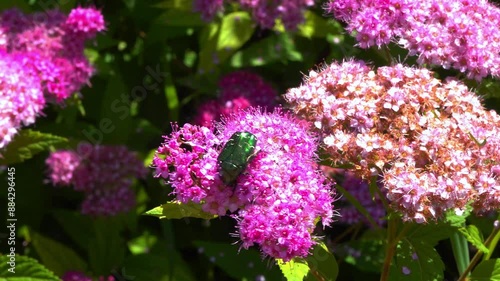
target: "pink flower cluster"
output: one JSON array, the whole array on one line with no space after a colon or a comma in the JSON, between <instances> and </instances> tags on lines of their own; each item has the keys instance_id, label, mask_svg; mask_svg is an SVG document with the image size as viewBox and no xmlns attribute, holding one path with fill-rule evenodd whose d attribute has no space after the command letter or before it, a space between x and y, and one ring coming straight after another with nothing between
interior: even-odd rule
<instances>
[{"instance_id":1,"label":"pink flower cluster","mask_svg":"<svg viewBox=\"0 0 500 281\"><path fill-rule=\"evenodd\" d=\"M326 10L334 15L338 19L348 23L347 31L356 33L356 38L361 48L385 45L393 41L408 49L411 55L418 55L418 63L423 64L441 65L445 68L453 68L467 74L469 78L480 80L489 74L500 77L500 34L497 29L500 24L500 9L486 0L458 0L454 1L438 0L411 1L397 0L384 1L360 0L336 0L326 4Z\"/></svg>"},{"instance_id":2,"label":"pink flower cluster","mask_svg":"<svg viewBox=\"0 0 500 281\"><path fill-rule=\"evenodd\" d=\"M306 8L314 5L314 0L277 0L273 1L265 0L239 0L240 5L245 9L251 12L255 21L262 27L268 29L272 29L275 25L277 19L281 19L284 25L287 30L293 30L305 20L303 14ZM195 0L193 3L195 12L201 12L203 20L211 20L217 12L223 11L224 1L222 0Z\"/></svg>"},{"instance_id":3,"label":"pink flower cluster","mask_svg":"<svg viewBox=\"0 0 500 281\"><path fill-rule=\"evenodd\" d=\"M152 164L156 169L155 176L165 178L172 187L177 200L184 203L191 202L201 203L204 211L218 215L225 215L227 211L236 212L232 216L237 220L240 239L245 249L257 243L265 255L286 260L299 256L307 256L311 247L315 243L312 235L317 217L321 217L323 225L330 225L332 218L332 192L326 178L317 168L315 151L317 146L316 136L308 132L308 123L299 120L277 109L272 113L265 113L259 110L249 109L232 115L219 124L218 133L213 133L211 128L196 126L187 124L180 128L174 125L174 132L165 138L164 142L158 149ZM241 131L249 131L257 137L256 149L257 154L249 163L245 171L238 178L234 186L226 186L220 178L217 158L224 144L234 133Z\"/></svg>"},{"instance_id":4,"label":"pink flower cluster","mask_svg":"<svg viewBox=\"0 0 500 281\"><path fill-rule=\"evenodd\" d=\"M322 132L324 146L331 159L338 162L353 164L355 173L365 179L383 172L384 187L393 206L403 214L404 219L422 222L441 218L445 211L463 212L470 202L477 213L497 209L500 204L500 150L500 131L498 126L500 118L495 112L485 110L476 95L468 90L466 86L455 80L440 81L432 77L433 73L425 69L408 68L399 64L391 67L380 67L375 71L361 62L348 61L341 64L334 63L326 66L319 72L311 71L303 86L289 90L285 96L296 113L315 123L317 129Z\"/></svg>"},{"instance_id":5,"label":"pink flower cluster","mask_svg":"<svg viewBox=\"0 0 500 281\"><path fill-rule=\"evenodd\" d=\"M67 271L62 278L63 281L93 281L93 279L92 278L85 275L84 273L76 271ZM112 276L111 275L107 277L102 276L97 279L99 281L115 281L116 279Z\"/></svg>"},{"instance_id":6,"label":"pink flower cluster","mask_svg":"<svg viewBox=\"0 0 500 281\"><path fill-rule=\"evenodd\" d=\"M94 38L97 32L105 30L105 24L101 12L93 8L76 8L67 16L56 10L47 11L26 15L16 9L6 10L0 14L0 49L14 55L20 53L25 58L22 63L26 66L25 74L39 77L47 100L61 102L77 91L88 82L94 71L88 60L83 53L85 40Z\"/></svg>"},{"instance_id":7,"label":"pink flower cluster","mask_svg":"<svg viewBox=\"0 0 500 281\"><path fill-rule=\"evenodd\" d=\"M209 126L215 121L220 121L220 118L250 107L267 107L267 109L273 109L276 104L277 94L273 87L262 79L259 75L246 71L237 71L228 74L222 77L219 82L220 96L217 100L211 100L201 105L196 116L193 121L194 124L205 126Z\"/></svg>"},{"instance_id":8,"label":"pink flower cluster","mask_svg":"<svg viewBox=\"0 0 500 281\"><path fill-rule=\"evenodd\" d=\"M82 213L95 216L112 216L122 212L126 212L132 209L135 204L135 194L132 187L134 177L143 178L146 176L147 170L136 155L123 146L92 146L88 144L83 144L78 147L77 151L67 150L61 150L53 153L46 159L46 163L49 169L49 178L53 185L60 186L67 186L72 185L75 190L84 192L85 198L81 208Z\"/></svg>"},{"instance_id":9,"label":"pink flower cluster","mask_svg":"<svg viewBox=\"0 0 500 281\"><path fill-rule=\"evenodd\" d=\"M24 70L23 63L20 57L14 57L0 50L0 143L0 149L4 148L12 139L22 125L29 125L34 123L36 118L41 112L45 104L45 100L39 79L35 77L26 74Z\"/></svg>"}]
</instances>

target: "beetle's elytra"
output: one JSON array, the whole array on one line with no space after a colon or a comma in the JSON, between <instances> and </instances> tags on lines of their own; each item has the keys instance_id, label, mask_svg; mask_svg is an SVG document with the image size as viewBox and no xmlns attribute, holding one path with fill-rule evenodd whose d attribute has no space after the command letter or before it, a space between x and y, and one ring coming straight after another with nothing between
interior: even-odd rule
<instances>
[{"instance_id":1,"label":"beetle's elytra","mask_svg":"<svg viewBox=\"0 0 500 281\"><path fill-rule=\"evenodd\" d=\"M245 170L248 163L254 155L257 139L252 133L244 131L244 132L235 132L226 143L218 157L218 161L220 169L219 173L223 182L228 185L234 183L240 174Z\"/></svg>"}]
</instances>

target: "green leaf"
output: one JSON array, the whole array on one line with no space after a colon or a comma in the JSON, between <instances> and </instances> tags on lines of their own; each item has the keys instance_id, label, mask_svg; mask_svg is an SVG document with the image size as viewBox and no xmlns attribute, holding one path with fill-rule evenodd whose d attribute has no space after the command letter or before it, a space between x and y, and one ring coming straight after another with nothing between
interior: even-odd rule
<instances>
[{"instance_id":1,"label":"green leaf","mask_svg":"<svg viewBox=\"0 0 500 281\"><path fill-rule=\"evenodd\" d=\"M179 219L187 217L199 218L206 219L212 219L218 216L202 211L201 205L190 202L191 203L183 204L179 202L172 201L150 210L143 214L157 217L161 219Z\"/></svg>"},{"instance_id":2,"label":"green leaf","mask_svg":"<svg viewBox=\"0 0 500 281\"><path fill-rule=\"evenodd\" d=\"M62 281L55 274L48 269L42 265L36 260L26 256L15 255L15 266L13 267L8 264L14 259L3 254L3 256L0 256L0 281Z\"/></svg>"},{"instance_id":3,"label":"green leaf","mask_svg":"<svg viewBox=\"0 0 500 281\"><path fill-rule=\"evenodd\" d=\"M260 66L269 64L275 62L302 61L303 57L301 53L297 49L292 38L286 33L282 33L270 36L252 44L249 47L239 51L231 57L231 66L237 68L251 66Z\"/></svg>"},{"instance_id":4,"label":"green leaf","mask_svg":"<svg viewBox=\"0 0 500 281\"><path fill-rule=\"evenodd\" d=\"M131 256L125 260L122 268L121 273L125 280L144 280L167 281L175 280L176 281L192 281L196 280L193 276L190 269L180 255L174 250L170 249L165 251L165 255L149 254L142 254Z\"/></svg>"},{"instance_id":5,"label":"green leaf","mask_svg":"<svg viewBox=\"0 0 500 281\"><path fill-rule=\"evenodd\" d=\"M346 263L351 264L360 270L368 272L380 273L382 266L384 262L385 252L385 244L383 239L360 239L362 240L352 241L347 243L339 246L336 250L336 254L344 258Z\"/></svg>"},{"instance_id":6,"label":"green leaf","mask_svg":"<svg viewBox=\"0 0 500 281\"><path fill-rule=\"evenodd\" d=\"M436 250L431 245L421 242L422 243L404 240L398 243L396 251L396 256L394 257L390 267L389 278L388 280L395 280L418 281L426 280L431 281L440 281L444 279L444 264Z\"/></svg>"},{"instance_id":7,"label":"green leaf","mask_svg":"<svg viewBox=\"0 0 500 281\"><path fill-rule=\"evenodd\" d=\"M32 243L40 258L42 263L59 276L63 275L65 272L73 270L84 272L87 268L86 262L82 259L70 248L58 242L34 232L31 233Z\"/></svg>"},{"instance_id":8,"label":"green leaf","mask_svg":"<svg viewBox=\"0 0 500 281\"><path fill-rule=\"evenodd\" d=\"M277 262L279 267L280 267L281 271L288 281L302 281L308 275L309 271L309 267L306 261L301 259L295 259L288 262L283 262L282 260L278 260Z\"/></svg>"},{"instance_id":9,"label":"green leaf","mask_svg":"<svg viewBox=\"0 0 500 281\"><path fill-rule=\"evenodd\" d=\"M225 272L232 277L238 280L257 280L257 276L264 276L266 280L281 280L282 277L277 267L270 268L263 262L260 253L253 249L243 250L240 251L237 246L226 243L217 243L201 241L196 241L192 243L197 246L201 252Z\"/></svg>"},{"instance_id":10,"label":"green leaf","mask_svg":"<svg viewBox=\"0 0 500 281\"><path fill-rule=\"evenodd\" d=\"M336 21L319 16L315 13L307 9L304 14L305 21L298 26L297 35L302 36L308 38L316 37L321 38L334 34L339 35L344 32L342 26Z\"/></svg>"},{"instance_id":11,"label":"green leaf","mask_svg":"<svg viewBox=\"0 0 500 281\"><path fill-rule=\"evenodd\" d=\"M310 254L306 259L307 263L310 269L308 279L313 280L318 280L333 281L337 279L339 268L336 259L323 242L322 242L314 246L311 256Z\"/></svg>"},{"instance_id":12,"label":"green leaf","mask_svg":"<svg viewBox=\"0 0 500 281\"><path fill-rule=\"evenodd\" d=\"M500 259L492 259L490 260L482 261L482 262L477 265L477 266L472 272L469 278L471 278L468 280L475 281L499 281L500 279Z\"/></svg>"},{"instance_id":13,"label":"green leaf","mask_svg":"<svg viewBox=\"0 0 500 281\"><path fill-rule=\"evenodd\" d=\"M0 155L4 156L0 158L0 165L8 165L21 162L31 158L36 154L48 149L49 147L67 142L68 140L62 137L40 132L27 129L20 131L6 147L4 151L0 151Z\"/></svg>"},{"instance_id":14,"label":"green leaf","mask_svg":"<svg viewBox=\"0 0 500 281\"><path fill-rule=\"evenodd\" d=\"M145 231L142 235L133 239L127 242L128 246L128 247L131 253L135 255L148 253L153 246L157 242L158 238L157 236L153 235L147 231Z\"/></svg>"},{"instance_id":15,"label":"green leaf","mask_svg":"<svg viewBox=\"0 0 500 281\"><path fill-rule=\"evenodd\" d=\"M423 224L409 223L404 225L407 230L406 234L397 245L396 254L391 264L390 273L390 280L443 280L444 265L439 255L434 247L439 241L450 237L456 229L445 223L433 223Z\"/></svg>"},{"instance_id":16,"label":"green leaf","mask_svg":"<svg viewBox=\"0 0 500 281\"><path fill-rule=\"evenodd\" d=\"M445 216L444 221L451 225L452 226L457 227L461 227L465 225L466 220L469 216L471 213L472 209L471 204L467 205L465 211L461 214L456 214L455 210L451 209L445 212Z\"/></svg>"},{"instance_id":17,"label":"green leaf","mask_svg":"<svg viewBox=\"0 0 500 281\"><path fill-rule=\"evenodd\" d=\"M74 211L70 211L63 209L57 209L52 212L54 217L58 222L59 224L64 230L82 249L87 249L90 237L92 237L93 233L92 228L92 222L89 217L83 216L78 212Z\"/></svg>"},{"instance_id":18,"label":"green leaf","mask_svg":"<svg viewBox=\"0 0 500 281\"><path fill-rule=\"evenodd\" d=\"M254 24L250 16L247 12L234 12L224 16L220 24L211 23L205 27L200 36L200 43L201 49L199 59L198 71L207 72L211 70L217 65L221 64L250 39L255 29Z\"/></svg>"},{"instance_id":19,"label":"green leaf","mask_svg":"<svg viewBox=\"0 0 500 281\"><path fill-rule=\"evenodd\" d=\"M489 252L488 248L483 244L484 240L482 236L482 235L477 227L473 225L468 225L466 228L462 227L458 229L465 237L468 241L476 247L476 248L484 253L488 254Z\"/></svg>"},{"instance_id":20,"label":"green leaf","mask_svg":"<svg viewBox=\"0 0 500 281\"><path fill-rule=\"evenodd\" d=\"M123 261L125 253L125 243L120 234L122 230L122 225L120 221L117 221L113 218L99 218L94 221L93 230L94 228L94 235L89 240L88 250L91 270L95 275L102 275L109 274L113 268L117 268Z\"/></svg>"}]
</instances>

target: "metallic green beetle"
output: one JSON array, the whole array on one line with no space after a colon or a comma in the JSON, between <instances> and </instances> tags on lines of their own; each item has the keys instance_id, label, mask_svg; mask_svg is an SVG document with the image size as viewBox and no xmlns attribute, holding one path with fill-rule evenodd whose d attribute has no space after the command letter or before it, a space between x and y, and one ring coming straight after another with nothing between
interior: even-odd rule
<instances>
[{"instance_id":1,"label":"metallic green beetle","mask_svg":"<svg viewBox=\"0 0 500 281\"><path fill-rule=\"evenodd\" d=\"M224 146L218 157L219 169L220 167L219 173L223 182L228 185L233 184L241 173L245 170L248 163L255 154L255 149L257 141L256 137L252 133L244 131L245 132L237 132L233 134Z\"/></svg>"}]
</instances>

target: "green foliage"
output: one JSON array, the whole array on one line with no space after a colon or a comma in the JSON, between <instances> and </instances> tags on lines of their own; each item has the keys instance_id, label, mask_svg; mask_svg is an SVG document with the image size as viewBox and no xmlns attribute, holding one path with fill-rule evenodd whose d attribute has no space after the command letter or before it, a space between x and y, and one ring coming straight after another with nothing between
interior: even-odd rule
<instances>
[{"instance_id":1,"label":"green foliage","mask_svg":"<svg viewBox=\"0 0 500 281\"><path fill-rule=\"evenodd\" d=\"M52 272L41 264L36 260L29 257L16 255L15 260L15 268L14 272L8 270L11 268L8 264L11 258L6 255L2 255L0 258L0 281L58 281L62 280L59 278Z\"/></svg>"},{"instance_id":2,"label":"green foliage","mask_svg":"<svg viewBox=\"0 0 500 281\"><path fill-rule=\"evenodd\" d=\"M484 280L496 281L500 280L500 259L491 259L493 260L488 260L480 262L478 265L472 272L470 276L470 280L473 281L486 281Z\"/></svg>"},{"instance_id":3,"label":"green foliage","mask_svg":"<svg viewBox=\"0 0 500 281\"><path fill-rule=\"evenodd\" d=\"M5 151L0 158L0 165L8 165L22 162L31 158L35 155L55 145L58 145L68 141L66 138L36 131L28 130L21 130L8 145L5 149Z\"/></svg>"},{"instance_id":4,"label":"green foliage","mask_svg":"<svg viewBox=\"0 0 500 281\"><path fill-rule=\"evenodd\" d=\"M166 218L167 219L179 219L187 217L199 218L206 219L211 219L217 217L202 211L200 204L191 203L183 204L179 202L168 202L160 206L152 209L144 213L146 215L154 216L162 219Z\"/></svg>"},{"instance_id":5,"label":"green foliage","mask_svg":"<svg viewBox=\"0 0 500 281\"><path fill-rule=\"evenodd\" d=\"M172 121L181 124L192 121L200 105L219 96L218 81L222 75L238 70L247 70L260 74L282 94L289 88L301 85L304 74L334 60L363 59L377 66L387 65L385 49L360 50L354 46L355 40L346 33L345 25L334 20L319 7L324 1L305 12L305 22L294 31L286 31L279 21L273 30L264 30L255 24L252 14L233 1L209 23L203 21L198 13L193 12L192 1L181 0L123 1L81 1L71 0L53 2L64 11L92 2L104 13L107 31L88 44L85 53L97 70L90 83L63 105L48 105L32 127L22 129L0 154L0 166L15 167L16 246L16 274L9 273L8 256L0 255L0 281L56 281L67 271L79 270L93 277L116 275L118 280L206 281L254 280L262 275L268 280L379 280L385 265L389 268L388 280L453 280L457 275L455 263L460 260L463 267L469 264L469 245L484 253L484 260L473 269L470 280L500 280L500 264L495 239L484 239L496 231L493 226L494 217L471 215L471 206L461 215L451 209L442 222L425 224L404 224L394 212L387 216L398 223L379 227L358 199L339 186L336 190L369 221L370 225L345 226L334 221L331 228L315 229L314 234L321 235L308 257L287 262L264 259L256 248L242 249L234 245L237 229L233 218L205 213L200 204L175 202L170 184L149 175L145 180L133 181L138 203L131 212L110 218L83 216L79 209L85 195L70 188L57 188L48 183L45 162L49 152L58 149L73 149L83 142L94 144L123 145L137 152L146 167L150 165L163 136L170 133ZM482 95L488 108L500 109L500 84L495 79L489 78L480 83L468 80L468 85ZM43 1L24 0L0 1L0 10L16 7L26 12L44 11L48 8ZM463 234L462 248L450 250L448 238ZM393 58L404 58L407 64L414 61L405 50L396 49L391 51ZM373 179L367 191L372 198L381 191ZM0 206L6 206L9 191L4 187L0 191ZM247 164L248 157L242 157L235 175ZM321 164L329 165L335 161L318 152L324 160ZM484 145L488 140L476 139L471 136L478 146ZM394 256L386 256L391 246L395 247ZM336 168L354 168L347 162ZM342 208L335 205L335 209L342 215ZM6 172L0 172L3 180L8 176ZM5 239L0 232L0 243Z\"/></svg>"},{"instance_id":6,"label":"green foliage","mask_svg":"<svg viewBox=\"0 0 500 281\"><path fill-rule=\"evenodd\" d=\"M266 280L280 280L280 275L277 267L263 263L260 254L255 249L243 250L239 250L237 246L226 243L219 243L200 241L194 241L194 245L212 262L223 269L227 274L238 280L255 280L259 276L264 276Z\"/></svg>"}]
</instances>

